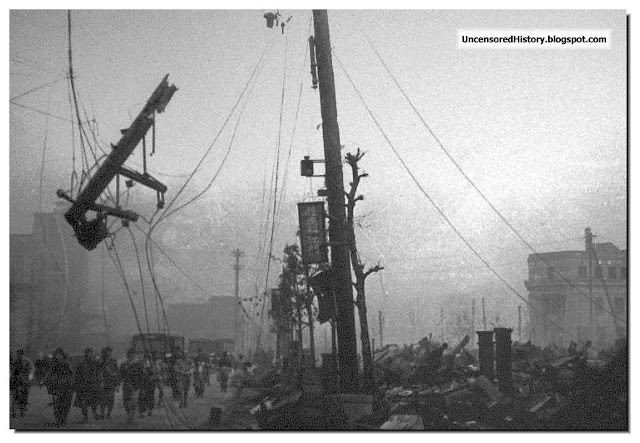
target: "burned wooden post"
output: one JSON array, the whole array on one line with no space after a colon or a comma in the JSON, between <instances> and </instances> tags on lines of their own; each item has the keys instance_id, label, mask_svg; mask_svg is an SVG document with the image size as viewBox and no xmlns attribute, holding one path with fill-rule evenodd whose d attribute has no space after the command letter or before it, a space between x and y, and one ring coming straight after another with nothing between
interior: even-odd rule
<instances>
[{"instance_id":1,"label":"burned wooden post","mask_svg":"<svg viewBox=\"0 0 640 443\"><path fill-rule=\"evenodd\" d=\"M496 373L498 380L500 389L507 395L511 390L512 384L512 342L511 338L512 328L494 328L496 338L495 342L496 352Z\"/></svg>"},{"instance_id":2,"label":"burned wooden post","mask_svg":"<svg viewBox=\"0 0 640 443\"><path fill-rule=\"evenodd\" d=\"M479 359L480 372L490 380L494 380L494 343L493 339L494 331L477 331L478 337Z\"/></svg>"}]
</instances>

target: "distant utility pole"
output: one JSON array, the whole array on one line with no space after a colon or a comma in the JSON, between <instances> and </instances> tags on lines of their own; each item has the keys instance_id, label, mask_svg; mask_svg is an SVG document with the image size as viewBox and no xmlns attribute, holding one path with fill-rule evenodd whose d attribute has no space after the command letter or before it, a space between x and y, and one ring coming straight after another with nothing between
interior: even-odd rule
<instances>
[{"instance_id":1,"label":"distant utility pole","mask_svg":"<svg viewBox=\"0 0 640 443\"><path fill-rule=\"evenodd\" d=\"M485 306L485 300L483 296L482 301L482 308L483 326L483 330L486 331L487 329L486 315Z\"/></svg>"},{"instance_id":2,"label":"distant utility pole","mask_svg":"<svg viewBox=\"0 0 640 443\"><path fill-rule=\"evenodd\" d=\"M589 340L594 336L594 331L593 294L593 265L592 261L593 253L593 236L590 228L588 226L585 230L585 247L588 257L588 275L589 297Z\"/></svg>"},{"instance_id":3,"label":"distant utility pole","mask_svg":"<svg viewBox=\"0 0 640 443\"><path fill-rule=\"evenodd\" d=\"M383 327L384 321L383 314L381 310L379 310L379 332L380 344L379 344L381 348L384 346L383 337Z\"/></svg>"},{"instance_id":4,"label":"distant utility pole","mask_svg":"<svg viewBox=\"0 0 640 443\"><path fill-rule=\"evenodd\" d=\"M235 309L234 342L236 346L236 355L244 345L244 332L240 321L242 317L240 312L241 302L239 294L239 284L240 270L243 268L240 264L240 257L244 255L244 252L239 249L235 249L232 254L235 258L235 264L232 266L235 271L235 294L236 304Z\"/></svg>"},{"instance_id":5,"label":"distant utility pole","mask_svg":"<svg viewBox=\"0 0 640 443\"><path fill-rule=\"evenodd\" d=\"M326 10L313 10L315 51L317 62L325 158L325 182L327 193L329 220L329 242L331 249L331 267L335 277L334 288L337 307L338 364L341 388L346 392L354 392L359 389L357 348L355 326L353 293L345 208L345 197L342 167L342 159L337 112L328 18Z\"/></svg>"},{"instance_id":6,"label":"distant utility pole","mask_svg":"<svg viewBox=\"0 0 640 443\"><path fill-rule=\"evenodd\" d=\"M474 337L475 335L475 307L476 309L475 303L475 299L472 299L472 303L471 322L471 336Z\"/></svg>"},{"instance_id":7,"label":"distant utility pole","mask_svg":"<svg viewBox=\"0 0 640 443\"><path fill-rule=\"evenodd\" d=\"M521 306L518 306L518 326L519 342L522 343L522 327Z\"/></svg>"}]
</instances>

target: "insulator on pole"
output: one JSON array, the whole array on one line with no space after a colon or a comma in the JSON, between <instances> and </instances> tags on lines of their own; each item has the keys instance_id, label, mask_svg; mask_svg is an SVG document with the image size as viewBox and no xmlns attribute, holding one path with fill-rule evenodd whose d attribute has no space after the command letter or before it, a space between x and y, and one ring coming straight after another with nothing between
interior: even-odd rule
<instances>
[{"instance_id":1,"label":"insulator on pole","mask_svg":"<svg viewBox=\"0 0 640 443\"><path fill-rule=\"evenodd\" d=\"M308 40L309 44L310 60L311 65L312 85L312 89L317 89L318 85L317 69L317 65L315 53L315 41L313 36L310 36Z\"/></svg>"}]
</instances>

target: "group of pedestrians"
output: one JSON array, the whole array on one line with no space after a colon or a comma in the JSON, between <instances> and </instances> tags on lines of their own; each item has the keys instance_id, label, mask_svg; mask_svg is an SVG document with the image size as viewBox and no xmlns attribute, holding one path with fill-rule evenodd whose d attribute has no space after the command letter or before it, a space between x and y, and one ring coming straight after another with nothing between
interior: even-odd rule
<instances>
[{"instance_id":1,"label":"group of pedestrians","mask_svg":"<svg viewBox=\"0 0 640 443\"><path fill-rule=\"evenodd\" d=\"M241 353L236 359L224 351L217 361L218 371L218 380L222 392L226 393L229 386L235 389L235 396L240 397L249 380L253 377L254 366L251 362L245 361Z\"/></svg>"},{"instance_id":2,"label":"group of pedestrians","mask_svg":"<svg viewBox=\"0 0 640 443\"><path fill-rule=\"evenodd\" d=\"M34 379L40 386L44 385L52 399L49 405L53 407L56 427L64 426L72 406L79 407L85 424L92 415L94 420L110 419L114 407L116 391L122 386L123 403L127 416L127 422L133 422L137 411L141 417L152 415L154 408L164 405L164 386L170 386L174 398L181 408L186 408L192 376L197 397L203 398L205 386L209 384L209 359L200 354L193 361L179 351L174 355L164 359L158 358L154 355L140 356L132 349L128 350L124 360L120 365L112 355L114 351L108 346L101 350L99 358L95 356L92 348L85 349L84 358L73 367L68 357L61 347L56 349L51 356L38 360L34 365L20 349L11 361L11 376L10 383L12 397L11 412L14 418L19 412L22 417L27 407L30 387ZM156 404L156 389L158 393Z\"/></svg>"},{"instance_id":3,"label":"group of pedestrians","mask_svg":"<svg viewBox=\"0 0 640 443\"><path fill-rule=\"evenodd\" d=\"M65 424L72 404L80 408L83 416L83 423L88 422L90 409L95 420L109 418L114 407L115 393L121 381L121 375L116 361L112 356L112 350L109 346L101 349L100 358L95 358L91 348L85 349L84 358L73 371L66 354L61 348L55 350L52 358L46 366L46 374L43 381L52 399L51 406L53 406L56 426L60 427ZM72 401L75 392L75 402Z\"/></svg>"},{"instance_id":4,"label":"group of pedestrians","mask_svg":"<svg viewBox=\"0 0 640 443\"><path fill-rule=\"evenodd\" d=\"M101 349L99 357L95 356L92 348L85 349L84 356L73 368L63 348L56 349L52 356L36 361L35 366L20 349L11 363L12 416L24 415L28 403L29 389L34 378L39 385L45 385L52 400L49 405L53 407L56 427L64 426L72 405L81 409L84 424L92 415L94 420L110 419L115 403L115 393L121 388L128 423L133 422L137 412L140 417L152 415L154 408L162 406L165 402L165 387L170 387L172 397L180 408L188 408L188 396L192 383L196 398L203 398L206 386L210 385L210 375L213 370L217 371L221 390L225 394L229 386L236 388L236 396L241 394L252 366L240 357L236 359L225 352L213 361L199 350L197 355L192 359L179 350L173 354L157 358L154 354L139 356L134 349L129 349L120 365L113 356L113 350L108 346ZM156 389L158 394L156 403Z\"/></svg>"}]
</instances>

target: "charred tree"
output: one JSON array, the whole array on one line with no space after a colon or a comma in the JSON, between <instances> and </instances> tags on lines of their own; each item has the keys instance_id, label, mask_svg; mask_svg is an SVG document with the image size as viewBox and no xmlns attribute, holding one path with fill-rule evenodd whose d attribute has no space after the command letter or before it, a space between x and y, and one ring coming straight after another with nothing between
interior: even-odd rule
<instances>
[{"instance_id":1,"label":"charred tree","mask_svg":"<svg viewBox=\"0 0 640 443\"><path fill-rule=\"evenodd\" d=\"M300 364L302 362L303 336L302 332L305 325L309 328L309 347L315 359L314 323L316 316L316 312L313 301L314 297L314 293L310 290L308 283L309 269L303 265L299 249L297 245L287 245L284 250L283 271L280 277L280 290L284 297L288 302L287 309L290 320L294 330L297 330L299 344L298 355Z\"/></svg>"},{"instance_id":2,"label":"charred tree","mask_svg":"<svg viewBox=\"0 0 640 443\"><path fill-rule=\"evenodd\" d=\"M356 154L347 153L345 159L347 164L351 167L352 179L349 192L345 192L347 200L347 220L348 242L351 262L355 277L354 286L356 290L356 303L360 326L360 334L362 350L363 372L363 388L365 392L372 392L374 388L373 369L373 362L370 338L369 334L365 287L366 277L383 269L379 264L369 268L365 272L365 266L358 253L355 231L355 207L358 201L364 200L363 195L357 193L360 180L369 175L365 173L360 173L358 163L365 154L358 149Z\"/></svg>"}]
</instances>

